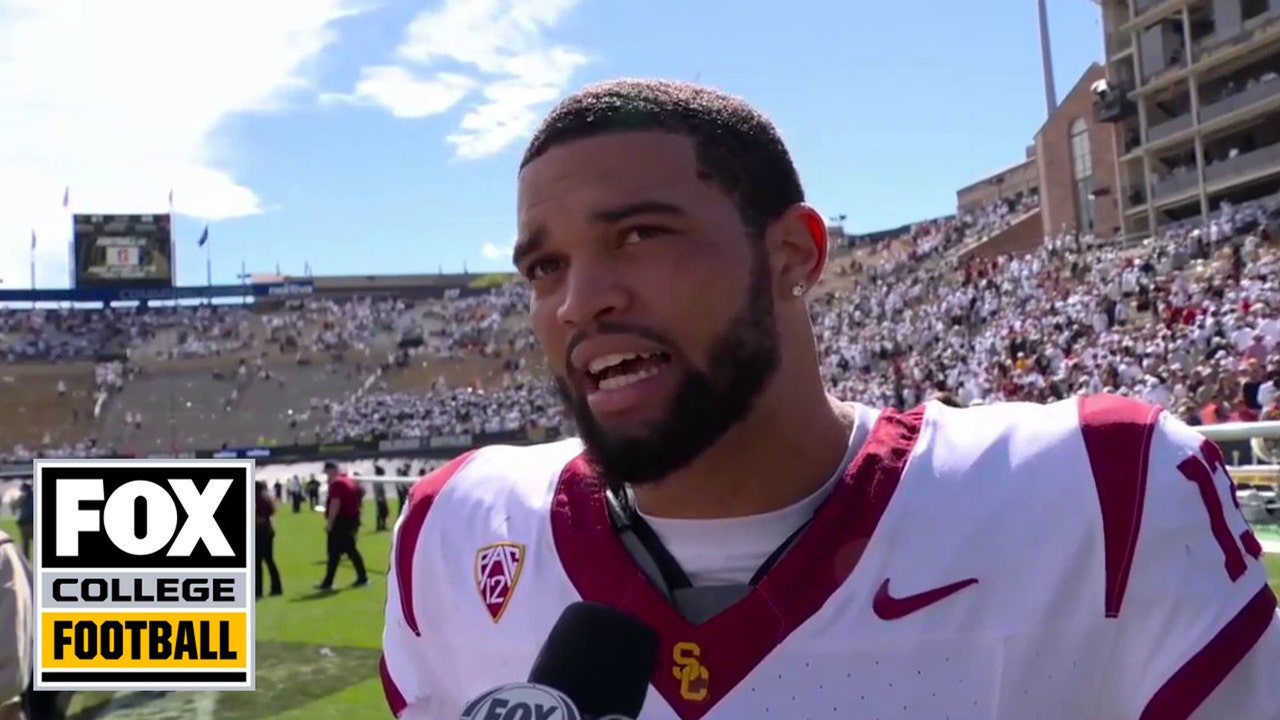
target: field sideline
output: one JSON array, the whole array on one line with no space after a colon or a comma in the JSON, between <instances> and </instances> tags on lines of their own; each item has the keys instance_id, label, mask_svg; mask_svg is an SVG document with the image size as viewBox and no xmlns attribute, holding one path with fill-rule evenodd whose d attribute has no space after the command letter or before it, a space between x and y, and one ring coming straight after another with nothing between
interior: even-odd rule
<instances>
[{"instance_id":1,"label":"field sideline","mask_svg":"<svg viewBox=\"0 0 1280 720\"><path fill-rule=\"evenodd\" d=\"M277 558L286 588L282 597L264 599L257 604L257 692L247 693L87 693L76 696L70 720L341 720L389 717L377 677L376 666L381 629L390 534L364 530L359 544L370 571L371 585L358 589L345 588L354 578L348 565L339 570L336 592L321 595L310 590L323 574L323 524L319 513L304 511L296 516L284 508L277 520ZM1273 587L1280 593L1280 552L1265 556ZM373 528L373 505L366 502L365 528ZM0 525L15 535L8 517Z\"/></svg>"}]
</instances>

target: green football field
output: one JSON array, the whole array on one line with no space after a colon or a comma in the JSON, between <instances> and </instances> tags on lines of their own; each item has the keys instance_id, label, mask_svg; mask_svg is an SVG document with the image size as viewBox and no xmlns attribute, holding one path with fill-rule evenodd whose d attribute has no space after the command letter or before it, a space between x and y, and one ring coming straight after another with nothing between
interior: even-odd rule
<instances>
[{"instance_id":1,"label":"green football field","mask_svg":"<svg viewBox=\"0 0 1280 720\"><path fill-rule=\"evenodd\" d=\"M359 543L372 579L368 587L318 594L310 589L322 577L324 556L322 517L306 510L296 516L285 508L277 518L277 558L285 585L285 595L260 601L257 606L257 690L253 692L198 693L84 693L76 696L70 717L74 720L359 720L390 717L382 697L376 666L380 637L390 534L365 530ZM1280 593L1280 553L1265 556L1273 585ZM355 578L348 564L340 568L335 588L344 588ZM365 528L373 528L372 503L367 503ZM1260 535L1280 541L1280 533ZM4 530L13 531L6 519Z\"/></svg>"}]
</instances>

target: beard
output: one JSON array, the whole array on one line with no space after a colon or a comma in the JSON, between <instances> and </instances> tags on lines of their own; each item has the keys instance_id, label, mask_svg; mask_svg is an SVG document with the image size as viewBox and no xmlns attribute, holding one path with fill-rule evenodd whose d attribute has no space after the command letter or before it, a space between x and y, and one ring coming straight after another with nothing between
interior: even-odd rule
<instances>
[{"instance_id":1,"label":"beard","mask_svg":"<svg viewBox=\"0 0 1280 720\"><path fill-rule=\"evenodd\" d=\"M752 277L745 302L711 346L705 370L686 369L675 390L667 415L639 431L613 432L602 425L591 412L584 393L576 397L563 377L556 377L557 390L573 416L586 451L586 459L606 486L617 491L624 486L654 483L690 464L746 417L778 369L780 355L771 285L762 250L753 258ZM602 332L637 334L673 348L673 344L651 330L625 328L606 322L599 324Z\"/></svg>"}]
</instances>

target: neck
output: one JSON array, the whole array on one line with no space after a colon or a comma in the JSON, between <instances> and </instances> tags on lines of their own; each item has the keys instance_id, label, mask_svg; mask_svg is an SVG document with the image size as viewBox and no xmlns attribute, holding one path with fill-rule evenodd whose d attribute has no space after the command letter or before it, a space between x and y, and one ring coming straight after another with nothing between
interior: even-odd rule
<instances>
[{"instance_id":1,"label":"neck","mask_svg":"<svg viewBox=\"0 0 1280 720\"><path fill-rule=\"evenodd\" d=\"M776 387L767 392L750 416L690 465L658 482L632 488L639 511L654 517L697 519L740 517L761 514L789 506L817 491L833 474L846 453L855 418L853 411L826 395L820 380L814 386L798 393Z\"/></svg>"}]
</instances>

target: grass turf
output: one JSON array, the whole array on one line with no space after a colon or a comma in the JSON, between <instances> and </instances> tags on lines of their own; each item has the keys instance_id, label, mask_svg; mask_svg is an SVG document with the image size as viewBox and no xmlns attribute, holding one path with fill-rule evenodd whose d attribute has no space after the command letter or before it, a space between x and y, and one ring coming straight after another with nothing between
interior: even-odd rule
<instances>
[{"instance_id":1,"label":"grass turf","mask_svg":"<svg viewBox=\"0 0 1280 720\"><path fill-rule=\"evenodd\" d=\"M376 667L381 628L390 532L373 533L373 504L367 502L359 546L368 566L371 583L360 589L344 588L355 578L348 562L340 566L335 593L316 593L310 588L321 579L324 568L323 522L320 514L305 509L296 516L285 507L277 518L276 551L285 591L284 596L264 599L257 604L257 690L253 692L198 693L78 693L73 701L71 720L331 720L358 720L389 717L378 681ZM1273 588L1280 594L1280 553L1264 556ZM16 530L6 518L0 525L16 537Z\"/></svg>"}]
</instances>

